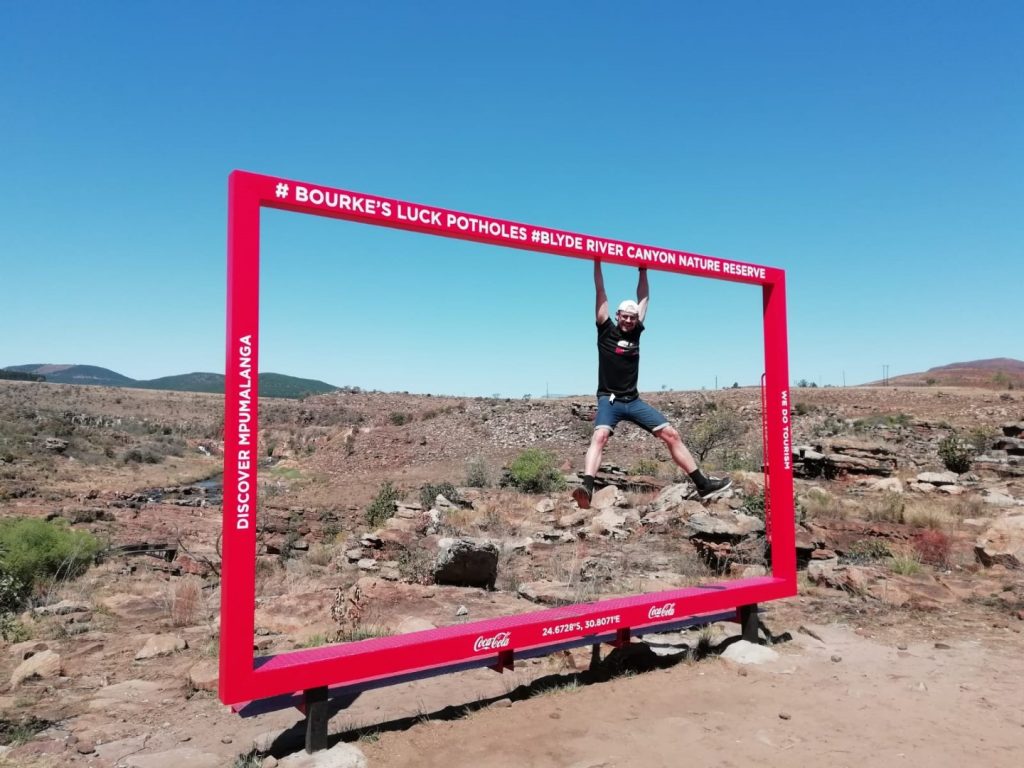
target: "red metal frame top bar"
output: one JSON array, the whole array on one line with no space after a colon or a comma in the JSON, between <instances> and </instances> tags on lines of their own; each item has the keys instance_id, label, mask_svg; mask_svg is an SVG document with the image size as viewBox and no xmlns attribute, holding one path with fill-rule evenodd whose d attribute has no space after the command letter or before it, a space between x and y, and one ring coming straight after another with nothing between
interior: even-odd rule
<instances>
[{"instance_id":1,"label":"red metal frame top bar","mask_svg":"<svg viewBox=\"0 0 1024 768\"><path fill-rule=\"evenodd\" d=\"M232 181L240 184L246 195L258 200L262 206L349 220L490 244L633 266L640 266L744 283L763 285L775 282L781 270L771 267L682 251L577 233L473 214L373 195L234 170Z\"/></svg>"}]
</instances>

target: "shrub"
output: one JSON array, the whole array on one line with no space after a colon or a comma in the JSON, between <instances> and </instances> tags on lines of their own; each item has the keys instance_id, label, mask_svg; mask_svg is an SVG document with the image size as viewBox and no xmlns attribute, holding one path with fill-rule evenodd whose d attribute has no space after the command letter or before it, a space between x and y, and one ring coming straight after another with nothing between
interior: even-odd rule
<instances>
[{"instance_id":1,"label":"shrub","mask_svg":"<svg viewBox=\"0 0 1024 768\"><path fill-rule=\"evenodd\" d=\"M488 467L485 461L480 457L469 462L467 466L467 472L466 483L467 487L482 488L490 485L490 475Z\"/></svg>"},{"instance_id":2,"label":"shrub","mask_svg":"<svg viewBox=\"0 0 1024 768\"><path fill-rule=\"evenodd\" d=\"M396 426L401 426L411 421L412 420L410 416L401 412L392 412L389 416L390 423Z\"/></svg>"},{"instance_id":3,"label":"shrub","mask_svg":"<svg viewBox=\"0 0 1024 768\"><path fill-rule=\"evenodd\" d=\"M74 578L83 572L101 550L100 542L89 533L70 529L65 522L50 522L39 519L23 518L0 519L0 573L8 574L21 583L26 595L30 595L47 579L61 580Z\"/></svg>"},{"instance_id":4,"label":"shrub","mask_svg":"<svg viewBox=\"0 0 1024 768\"><path fill-rule=\"evenodd\" d=\"M744 435L745 428L737 412L729 407L716 408L707 411L701 421L691 428L685 438L686 443L692 453L699 463L703 463L710 452L717 448L725 446L738 440Z\"/></svg>"},{"instance_id":5,"label":"shrub","mask_svg":"<svg viewBox=\"0 0 1024 768\"><path fill-rule=\"evenodd\" d=\"M761 489L751 496L747 498L744 504L744 508L747 513L764 521L766 514L766 504L765 491Z\"/></svg>"},{"instance_id":6,"label":"shrub","mask_svg":"<svg viewBox=\"0 0 1024 768\"><path fill-rule=\"evenodd\" d=\"M528 493L545 493L565 488L565 482L556 466L556 459L553 454L537 449L526 449L510 465L501 484L511 486Z\"/></svg>"},{"instance_id":7,"label":"shrub","mask_svg":"<svg viewBox=\"0 0 1024 768\"><path fill-rule=\"evenodd\" d=\"M380 487L375 498L366 509L365 517L368 524L376 529L395 513L396 503L400 498L399 492L395 489L390 481L386 481Z\"/></svg>"},{"instance_id":8,"label":"shrub","mask_svg":"<svg viewBox=\"0 0 1024 768\"><path fill-rule=\"evenodd\" d=\"M25 596L25 589L23 584L15 577L8 573L0 573L0 637L7 641L14 642L21 639L23 629L16 617L22 606Z\"/></svg>"},{"instance_id":9,"label":"shrub","mask_svg":"<svg viewBox=\"0 0 1024 768\"><path fill-rule=\"evenodd\" d=\"M914 537L913 544L914 550L922 562L941 567L945 567L949 563L952 545L949 535L940 530L929 529L921 532Z\"/></svg>"},{"instance_id":10,"label":"shrub","mask_svg":"<svg viewBox=\"0 0 1024 768\"><path fill-rule=\"evenodd\" d=\"M904 413L877 413L865 418L856 420L853 425L856 432L863 432L876 429L888 429L909 426L913 421L912 417Z\"/></svg>"},{"instance_id":11,"label":"shrub","mask_svg":"<svg viewBox=\"0 0 1024 768\"><path fill-rule=\"evenodd\" d=\"M907 554L900 554L893 557L890 566L891 570L895 573L900 575L909 576L916 575L922 571L921 561L915 551Z\"/></svg>"},{"instance_id":12,"label":"shrub","mask_svg":"<svg viewBox=\"0 0 1024 768\"><path fill-rule=\"evenodd\" d=\"M903 495L897 492L890 491L885 493L881 500L868 506L866 518L871 521L876 521L902 524L906 522L905 516L906 504Z\"/></svg>"},{"instance_id":13,"label":"shrub","mask_svg":"<svg viewBox=\"0 0 1024 768\"><path fill-rule=\"evenodd\" d=\"M334 548L325 544L319 543L313 546L309 551L308 558L309 562L314 565L325 567L333 561L335 552Z\"/></svg>"},{"instance_id":14,"label":"shrub","mask_svg":"<svg viewBox=\"0 0 1024 768\"><path fill-rule=\"evenodd\" d=\"M194 625L203 606L202 583L196 578L186 578L173 586L170 596L170 615L172 627L182 627Z\"/></svg>"},{"instance_id":15,"label":"shrub","mask_svg":"<svg viewBox=\"0 0 1024 768\"><path fill-rule=\"evenodd\" d=\"M849 546L845 554L848 561L855 563L860 563L880 560L891 556L891 551L886 543L876 538L858 540Z\"/></svg>"},{"instance_id":16,"label":"shrub","mask_svg":"<svg viewBox=\"0 0 1024 768\"><path fill-rule=\"evenodd\" d=\"M634 467L632 474L636 475L657 476L660 468L660 464L657 460L644 458L641 458Z\"/></svg>"},{"instance_id":17,"label":"shrub","mask_svg":"<svg viewBox=\"0 0 1024 768\"><path fill-rule=\"evenodd\" d=\"M977 427L969 431L967 438L967 442L972 446L975 456L985 453L987 449L991 447L996 439L990 430L983 427Z\"/></svg>"},{"instance_id":18,"label":"shrub","mask_svg":"<svg viewBox=\"0 0 1024 768\"><path fill-rule=\"evenodd\" d=\"M449 482L444 482L439 484L428 484L423 486L420 491L420 500L423 507L428 509L434 506L437 496L441 495L453 503L459 503L460 499L457 489Z\"/></svg>"},{"instance_id":19,"label":"shrub","mask_svg":"<svg viewBox=\"0 0 1024 768\"><path fill-rule=\"evenodd\" d=\"M976 452L974 446L969 442L961 438L959 434L954 431L940 441L938 447L938 454L946 469L959 474L969 471L971 462Z\"/></svg>"}]
</instances>

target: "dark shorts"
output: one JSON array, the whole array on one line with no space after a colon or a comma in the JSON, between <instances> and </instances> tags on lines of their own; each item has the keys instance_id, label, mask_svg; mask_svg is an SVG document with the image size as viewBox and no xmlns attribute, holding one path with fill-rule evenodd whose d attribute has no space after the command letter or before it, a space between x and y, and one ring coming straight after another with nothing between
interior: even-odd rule
<instances>
[{"instance_id":1,"label":"dark shorts","mask_svg":"<svg viewBox=\"0 0 1024 768\"><path fill-rule=\"evenodd\" d=\"M599 396L598 401L598 408L595 420L595 429L606 429L613 433L616 425L621 421L628 421L636 424L650 433L654 433L670 424L663 414L639 398L626 402L617 399L612 403L609 396Z\"/></svg>"}]
</instances>

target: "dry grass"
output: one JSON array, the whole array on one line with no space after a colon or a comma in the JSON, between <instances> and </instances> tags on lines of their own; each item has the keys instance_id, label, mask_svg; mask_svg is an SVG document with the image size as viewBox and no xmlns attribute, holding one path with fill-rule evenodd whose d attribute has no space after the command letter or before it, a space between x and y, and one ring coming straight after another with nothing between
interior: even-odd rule
<instances>
[{"instance_id":1,"label":"dry grass","mask_svg":"<svg viewBox=\"0 0 1024 768\"><path fill-rule=\"evenodd\" d=\"M205 619L205 606L202 591L202 583L199 579L192 577L187 577L170 586L169 611L171 625L175 627L193 626Z\"/></svg>"},{"instance_id":2,"label":"dry grass","mask_svg":"<svg viewBox=\"0 0 1024 768\"><path fill-rule=\"evenodd\" d=\"M971 496L966 498L960 497L952 506L951 513L959 520L991 517L993 513L993 508L987 504L978 496Z\"/></svg>"},{"instance_id":3,"label":"dry grass","mask_svg":"<svg viewBox=\"0 0 1024 768\"><path fill-rule=\"evenodd\" d=\"M846 511L836 498L823 489L811 488L797 499L797 506L802 518L807 520L822 519L845 519Z\"/></svg>"},{"instance_id":4,"label":"dry grass","mask_svg":"<svg viewBox=\"0 0 1024 768\"><path fill-rule=\"evenodd\" d=\"M311 564L322 567L328 566L334 559L337 553L337 546L323 543L319 543L313 545L310 549L307 558Z\"/></svg>"},{"instance_id":5,"label":"dry grass","mask_svg":"<svg viewBox=\"0 0 1024 768\"><path fill-rule=\"evenodd\" d=\"M881 522L902 524L906 522L906 501L903 494L895 492L886 492L880 499L869 502L865 510L866 519L873 522Z\"/></svg>"},{"instance_id":6,"label":"dry grass","mask_svg":"<svg viewBox=\"0 0 1024 768\"><path fill-rule=\"evenodd\" d=\"M905 510L905 522L912 527L938 531L946 531L955 529L959 521L948 511L939 505L924 503L914 503Z\"/></svg>"}]
</instances>

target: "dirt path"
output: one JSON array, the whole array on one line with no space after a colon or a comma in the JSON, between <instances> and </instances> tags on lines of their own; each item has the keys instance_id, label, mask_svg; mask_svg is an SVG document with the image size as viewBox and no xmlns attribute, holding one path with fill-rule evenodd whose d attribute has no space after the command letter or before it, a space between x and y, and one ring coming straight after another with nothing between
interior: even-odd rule
<instances>
[{"instance_id":1,"label":"dirt path","mask_svg":"<svg viewBox=\"0 0 1024 768\"><path fill-rule=\"evenodd\" d=\"M781 657L767 665L738 667L720 658L582 687L558 690L504 707L492 707L460 720L423 722L404 732L383 734L376 742L360 744L373 766L459 768L463 766L590 768L704 766L919 766L960 768L965 765L1019 766L1024 742L1024 642L1019 632L1004 629L989 640L955 639L937 644L934 639L902 641L866 638L846 624L807 624L824 642L797 631L792 642L777 646ZM905 624L894 635L915 631Z\"/></svg>"}]
</instances>

